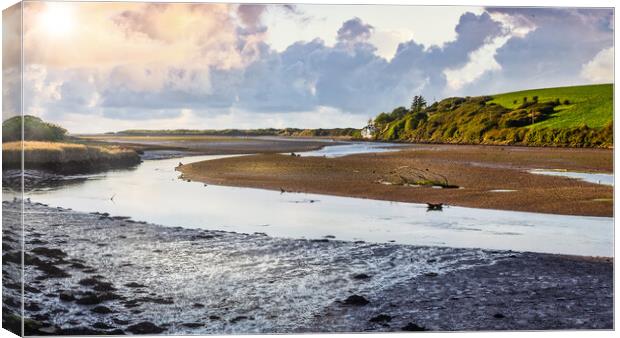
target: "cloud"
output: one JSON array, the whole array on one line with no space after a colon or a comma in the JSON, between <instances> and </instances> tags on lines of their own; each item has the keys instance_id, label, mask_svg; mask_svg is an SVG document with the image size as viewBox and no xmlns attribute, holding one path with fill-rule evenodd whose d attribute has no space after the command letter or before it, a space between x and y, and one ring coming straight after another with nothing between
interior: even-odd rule
<instances>
[{"instance_id":1,"label":"cloud","mask_svg":"<svg viewBox=\"0 0 620 338\"><path fill-rule=\"evenodd\" d=\"M350 43L363 42L367 41L370 37L374 29L374 27L368 24L363 23L361 19L356 17L343 23L342 27L337 31L337 41L344 43Z\"/></svg>"},{"instance_id":2,"label":"cloud","mask_svg":"<svg viewBox=\"0 0 620 338\"><path fill-rule=\"evenodd\" d=\"M49 47L50 38L35 19L45 10L45 3L27 3L25 47L28 57L24 72L25 111L47 117L63 125L76 116L89 116L112 129L145 121L144 125L172 125L171 120L197 127L210 127L199 123L213 123L219 126L256 117L264 127L266 122L292 125L299 119L313 125L325 126L310 118L311 112L320 112L321 120L336 124L359 119L360 126L370 117L399 105L407 105L412 95L423 94L430 102L448 95L479 95L510 90L611 80L604 77L613 66L613 10L491 8L481 12L463 14L454 28L455 38L440 45L427 46L409 38L399 43L392 58L385 58L374 43L381 29L357 17L346 20L333 33L338 41L329 44L319 38L294 43L278 51L268 44L266 38L271 28L263 22L265 14L271 10L297 16L305 14L299 7L251 5L111 3L71 3L79 31L55 39L53 53ZM81 129L96 128L87 124Z\"/></svg>"},{"instance_id":3,"label":"cloud","mask_svg":"<svg viewBox=\"0 0 620 338\"><path fill-rule=\"evenodd\" d=\"M606 83L613 82L614 78L614 48L610 47L602 50L590 61L583 65L581 72L581 76L591 82L596 83Z\"/></svg>"}]
</instances>

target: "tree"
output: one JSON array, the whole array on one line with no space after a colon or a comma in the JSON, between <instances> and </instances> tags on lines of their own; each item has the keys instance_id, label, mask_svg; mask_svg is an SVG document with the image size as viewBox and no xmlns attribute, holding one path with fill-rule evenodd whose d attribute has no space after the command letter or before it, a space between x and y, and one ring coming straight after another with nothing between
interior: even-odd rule
<instances>
[{"instance_id":1,"label":"tree","mask_svg":"<svg viewBox=\"0 0 620 338\"><path fill-rule=\"evenodd\" d=\"M411 108L410 107L411 112L416 113L420 112L426 107L427 103L425 99L420 95L415 95L412 101Z\"/></svg>"}]
</instances>

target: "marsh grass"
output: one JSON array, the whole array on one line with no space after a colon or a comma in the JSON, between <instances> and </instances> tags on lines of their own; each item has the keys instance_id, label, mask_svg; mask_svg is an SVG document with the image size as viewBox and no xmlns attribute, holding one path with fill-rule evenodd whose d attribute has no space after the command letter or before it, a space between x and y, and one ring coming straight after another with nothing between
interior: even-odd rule
<instances>
[{"instance_id":1,"label":"marsh grass","mask_svg":"<svg viewBox=\"0 0 620 338\"><path fill-rule=\"evenodd\" d=\"M7 168L20 166L21 158L23 149L24 162L26 167L41 167L60 168L64 166L81 166L85 169L91 169L97 167L107 167L128 164L135 164L139 163L140 159L137 153L130 149L123 148L116 146L93 146L75 143L57 142L29 141L22 142L21 141L2 143L3 161L3 165Z\"/></svg>"}]
</instances>

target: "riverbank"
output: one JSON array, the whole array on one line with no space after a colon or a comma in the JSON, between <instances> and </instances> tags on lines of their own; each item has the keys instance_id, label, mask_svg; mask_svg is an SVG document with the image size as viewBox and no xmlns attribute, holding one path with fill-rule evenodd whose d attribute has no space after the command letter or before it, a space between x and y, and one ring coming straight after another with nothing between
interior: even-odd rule
<instances>
[{"instance_id":1,"label":"riverbank","mask_svg":"<svg viewBox=\"0 0 620 338\"><path fill-rule=\"evenodd\" d=\"M416 145L397 152L361 154L335 158L293 156L276 154L233 157L187 164L178 168L185 179L219 185L261 188L290 192L303 192L417 203L440 203L469 207L572 215L613 216L613 188L562 177L532 174L527 171L534 169L564 169L572 171L613 173L613 151L597 149L575 149L438 145Z\"/></svg>"},{"instance_id":2,"label":"riverbank","mask_svg":"<svg viewBox=\"0 0 620 338\"><path fill-rule=\"evenodd\" d=\"M294 239L272 238L260 233L249 234L159 226L101 213L84 213L27 202L25 206L25 308L27 335L105 334L142 333L190 334L397 331L421 329L444 331L460 330L613 329L613 265L611 260L541 254L336 241L327 239ZM3 327L15 324L19 307L20 203L3 202Z\"/></svg>"}]
</instances>

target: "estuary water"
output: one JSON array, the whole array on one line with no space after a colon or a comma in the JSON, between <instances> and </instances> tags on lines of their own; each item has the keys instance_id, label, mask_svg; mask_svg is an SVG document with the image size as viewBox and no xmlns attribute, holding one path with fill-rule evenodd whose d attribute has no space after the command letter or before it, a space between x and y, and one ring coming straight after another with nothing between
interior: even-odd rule
<instances>
[{"instance_id":1,"label":"estuary water","mask_svg":"<svg viewBox=\"0 0 620 338\"><path fill-rule=\"evenodd\" d=\"M219 155L209 156L192 156L170 159L146 160L134 169L113 171L91 176L77 183L26 192L26 196L37 202L87 212L106 212L115 216L127 216L136 220L170 226L251 233L264 233L273 237L318 239L323 238L380 243L391 242L402 244L464 248L474 248L601 256L613 256L613 218L556 215L447 206L441 211L427 211L426 205L301 193L283 193L268 190L208 185L197 182L187 182L178 178L180 174L173 168L180 162L189 163L226 157ZM320 151L302 153L302 156L339 156L354 153L393 150L390 145L361 143L327 147Z\"/></svg>"}]
</instances>

